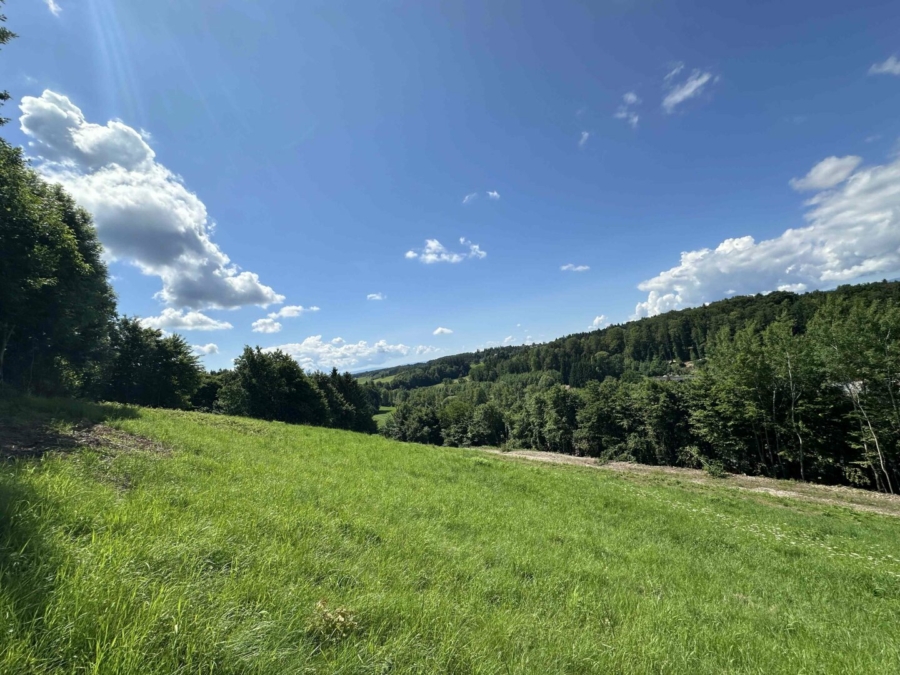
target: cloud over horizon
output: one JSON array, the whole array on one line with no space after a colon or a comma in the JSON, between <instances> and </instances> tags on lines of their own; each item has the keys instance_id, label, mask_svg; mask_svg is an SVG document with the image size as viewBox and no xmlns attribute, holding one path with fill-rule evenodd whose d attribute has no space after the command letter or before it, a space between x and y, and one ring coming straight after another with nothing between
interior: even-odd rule
<instances>
[{"instance_id":1,"label":"cloud over horizon","mask_svg":"<svg viewBox=\"0 0 900 675\"><path fill-rule=\"evenodd\" d=\"M370 344L364 340L354 343L347 343L340 337L327 342L322 340L322 335L308 337L300 343L290 343L267 348L262 351L268 352L280 350L291 356L306 370L319 370L326 371L334 367L341 369L358 369L364 366L379 365L393 358L412 355L423 356L438 353L440 349L429 346L410 347L401 343L392 345L383 340Z\"/></svg>"},{"instance_id":2,"label":"cloud over horizon","mask_svg":"<svg viewBox=\"0 0 900 675\"><path fill-rule=\"evenodd\" d=\"M635 316L650 316L671 310L698 305L732 295L788 290L798 292L900 274L900 157L891 163L860 168L856 157L844 158L829 157L815 166L805 178L790 183L793 188L822 190L806 201L806 226L786 231L778 237L757 242L751 235L727 239L714 248L683 252L679 264L640 284L637 288L648 293L647 299L636 306Z\"/></svg>"},{"instance_id":3,"label":"cloud over horizon","mask_svg":"<svg viewBox=\"0 0 900 675\"><path fill-rule=\"evenodd\" d=\"M198 311L190 311L176 310L172 308L164 308L159 316L142 318L138 321L145 327L171 331L177 330L190 331L194 330L199 331L228 330L233 328L232 324L225 321L218 321Z\"/></svg>"},{"instance_id":4,"label":"cloud over horizon","mask_svg":"<svg viewBox=\"0 0 900 675\"><path fill-rule=\"evenodd\" d=\"M212 240L213 224L202 201L186 188L181 178L156 161L155 153L140 132L115 119L103 125L88 122L80 109L65 96L46 89L40 97L24 96L21 102L20 129L30 138L29 151L37 157L36 167L48 181L61 183L92 215L107 256L134 264L143 274L160 277L163 287L156 296L171 307L180 309L233 308L249 305L266 306L283 302L284 297L260 282L258 274L240 270Z\"/></svg>"}]
</instances>

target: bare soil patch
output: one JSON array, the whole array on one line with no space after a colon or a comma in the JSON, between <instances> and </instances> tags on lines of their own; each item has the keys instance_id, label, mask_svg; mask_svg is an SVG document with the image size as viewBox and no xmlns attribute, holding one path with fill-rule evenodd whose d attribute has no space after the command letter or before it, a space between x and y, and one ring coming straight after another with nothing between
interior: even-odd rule
<instances>
[{"instance_id":1,"label":"bare soil patch","mask_svg":"<svg viewBox=\"0 0 900 675\"><path fill-rule=\"evenodd\" d=\"M166 453L170 452L169 448L160 443L147 438L127 433L100 423L80 423L69 427L61 428L53 424L21 422L10 422L0 421L0 459L33 458L39 457L49 452L66 452L85 447L110 450L114 452L124 452L138 450Z\"/></svg>"}]
</instances>

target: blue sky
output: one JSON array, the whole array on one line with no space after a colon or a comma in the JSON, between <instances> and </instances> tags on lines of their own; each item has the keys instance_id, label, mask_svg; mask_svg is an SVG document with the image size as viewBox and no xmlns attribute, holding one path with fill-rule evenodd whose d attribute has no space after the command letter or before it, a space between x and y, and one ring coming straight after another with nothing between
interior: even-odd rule
<instances>
[{"instance_id":1,"label":"blue sky","mask_svg":"<svg viewBox=\"0 0 900 675\"><path fill-rule=\"evenodd\" d=\"M206 0L195 2L114 3L110 0L13 0L7 4L8 25L22 36L3 50L3 86L12 92L5 137L24 146L41 173L64 184L93 215L110 256L121 311L183 335L206 350L207 367L226 367L245 344L285 348L306 367L364 369L501 344L537 342L600 325L743 293L817 288L900 275L900 61L900 14L891 2L607 2L326 2Z\"/></svg>"}]
</instances>

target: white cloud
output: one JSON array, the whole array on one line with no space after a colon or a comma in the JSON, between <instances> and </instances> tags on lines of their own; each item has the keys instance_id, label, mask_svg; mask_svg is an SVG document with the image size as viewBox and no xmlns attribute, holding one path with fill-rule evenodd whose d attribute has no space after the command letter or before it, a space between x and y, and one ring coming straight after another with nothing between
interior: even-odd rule
<instances>
[{"instance_id":1,"label":"white cloud","mask_svg":"<svg viewBox=\"0 0 900 675\"><path fill-rule=\"evenodd\" d=\"M511 335L504 338L503 343L504 345L508 345L514 341L514 337Z\"/></svg>"},{"instance_id":2,"label":"white cloud","mask_svg":"<svg viewBox=\"0 0 900 675\"><path fill-rule=\"evenodd\" d=\"M204 203L185 187L181 178L156 161L154 152L139 132L119 121L111 121L103 126L86 121L81 110L64 96L46 89L39 98L27 96L22 98L20 123L22 131L31 139L29 147L39 158L37 168L49 181L61 183L94 217L98 233L108 256L133 263L145 274L160 277L163 289L156 296L175 308L232 308L248 305L266 306L282 302L285 298L263 284L255 273L240 270L211 239L214 225L209 218Z\"/></svg>"},{"instance_id":3,"label":"white cloud","mask_svg":"<svg viewBox=\"0 0 900 675\"><path fill-rule=\"evenodd\" d=\"M462 201L463 205L468 204L475 200L478 196L477 192L473 193L471 193L466 195Z\"/></svg>"},{"instance_id":4,"label":"white cloud","mask_svg":"<svg viewBox=\"0 0 900 675\"><path fill-rule=\"evenodd\" d=\"M461 238L460 243L469 247L469 253L460 253L451 251L445 247L437 239L428 239L424 248L420 251L410 250L405 254L405 258L410 259L417 259L426 264L431 264L441 262L454 263L459 263L468 258L474 258L481 259L486 257L487 253L480 249L479 245L473 244L465 238Z\"/></svg>"},{"instance_id":5,"label":"white cloud","mask_svg":"<svg viewBox=\"0 0 900 675\"><path fill-rule=\"evenodd\" d=\"M164 308L159 316L142 318L139 322L146 327L167 330L183 330L188 331L193 330L202 331L225 330L233 328L232 324L224 321L219 321L205 315L198 311L190 311L176 310L172 308Z\"/></svg>"},{"instance_id":6,"label":"white cloud","mask_svg":"<svg viewBox=\"0 0 900 675\"><path fill-rule=\"evenodd\" d=\"M479 245L475 244L463 237L460 239L460 243L465 246L469 246L469 252L468 257L472 258L481 259L485 258L487 255L487 253L481 249Z\"/></svg>"},{"instance_id":7,"label":"white cloud","mask_svg":"<svg viewBox=\"0 0 900 675\"><path fill-rule=\"evenodd\" d=\"M597 329L602 328L609 325L609 319L604 315L597 315L587 329Z\"/></svg>"},{"instance_id":8,"label":"white cloud","mask_svg":"<svg viewBox=\"0 0 900 675\"><path fill-rule=\"evenodd\" d=\"M695 69L688 78L679 84L673 84L673 79L680 73L684 66L680 64L665 77L666 87L669 91L663 99L662 105L667 113L672 113L678 105L701 94L707 83L714 78L710 72L705 72Z\"/></svg>"},{"instance_id":9,"label":"white cloud","mask_svg":"<svg viewBox=\"0 0 900 675\"><path fill-rule=\"evenodd\" d=\"M873 64L868 71L870 75L877 74L887 74L900 76L900 59L898 59L896 55L892 55L885 60L885 62Z\"/></svg>"},{"instance_id":10,"label":"white cloud","mask_svg":"<svg viewBox=\"0 0 900 675\"><path fill-rule=\"evenodd\" d=\"M438 327L433 331L433 335L439 335L452 334L453 330L448 328L442 327Z\"/></svg>"},{"instance_id":11,"label":"white cloud","mask_svg":"<svg viewBox=\"0 0 900 675\"><path fill-rule=\"evenodd\" d=\"M380 301L386 299L386 295L380 292L375 293L371 293L367 295L367 300L374 301Z\"/></svg>"},{"instance_id":12,"label":"white cloud","mask_svg":"<svg viewBox=\"0 0 900 675\"><path fill-rule=\"evenodd\" d=\"M217 345L213 343L209 343L205 345L193 345L192 348L195 353L199 355L210 355L219 353L219 349Z\"/></svg>"},{"instance_id":13,"label":"white cloud","mask_svg":"<svg viewBox=\"0 0 900 675\"><path fill-rule=\"evenodd\" d=\"M623 97L623 104L619 106L614 116L615 118L624 120L633 128L637 128L639 120L639 115L631 107L641 103L641 99L633 92L627 92Z\"/></svg>"},{"instance_id":14,"label":"white cloud","mask_svg":"<svg viewBox=\"0 0 900 675\"><path fill-rule=\"evenodd\" d=\"M560 267L561 271L582 272L588 271L591 267L584 265L575 265L570 263L564 265Z\"/></svg>"},{"instance_id":15,"label":"white cloud","mask_svg":"<svg viewBox=\"0 0 900 675\"><path fill-rule=\"evenodd\" d=\"M673 65L673 69L664 77L664 81L668 82L678 75L682 72L685 66L684 62L679 62Z\"/></svg>"},{"instance_id":16,"label":"white cloud","mask_svg":"<svg viewBox=\"0 0 900 675\"><path fill-rule=\"evenodd\" d=\"M285 318L292 318L300 316L305 313L312 312L316 312L320 311L320 308L316 306L306 307L300 306L288 306L282 307L279 311L267 314L270 319Z\"/></svg>"},{"instance_id":17,"label":"white cloud","mask_svg":"<svg viewBox=\"0 0 900 675\"><path fill-rule=\"evenodd\" d=\"M252 332L271 334L280 332L282 328L282 324L279 322L271 318L265 318L254 321L252 324Z\"/></svg>"},{"instance_id":18,"label":"white cloud","mask_svg":"<svg viewBox=\"0 0 900 675\"><path fill-rule=\"evenodd\" d=\"M778 237L758 242L748 236L726 240L717 247L682 253L680 264L640 284L639 288L648 293L647 300L636 305L636 316L652 315L672 309L698 305L721 298L728 292L746 294L783 289L816 289L875 278L890 278L900 275L900 158L891 163L859 169L836 188L818 193L807 201L806 226L788 230Z\"/></svg>"},{"instance_id":19,"label":"white cloud","mask_svg":"<svg viewBox=\"0 0 900 675\"><path fill-rule=\"evenodd\" d=\"M591 135L590 132L582 131L578 143L578 147L584 147Z\"/></svg>"},{"instance_id":20,"label":"white cloud","mask_svg":"<svg viewBox=\"0 0 900 675\"><path fill-rule=\"evenodd\" d=\"M622 105L615 114L615 118L625 120L632 128L636 129L639 121L639 114L628 110Z\"/></svg>"},{"instance_id":21,"label":"white cloud","mask_svg":"<svg viewBox=\"0 0 900 675\"><path fill-rule=\"evenodd\" d=\"M489 199L494 200L499 200L500 198L499 192L495 191L489 191L486 193Z\"/></svg>"},{"instance_id":22,"label":"white cloud","mask_svg":"<svg viewBox=\"0 0 900 675\"><path fill-rule=\"evenodd\" d=\"M55 0L45 0L45 1L50 12L55 16L59 16L62 10Z\"/></svg>"},{"instance_id":23,"label":"white cloud","mask_svg":"<svg viewBox=\"0 0 900 675\"><path fill-rule=\"evenodd\" d=\"M839 184L848 178L862 162L862 158L857 156L849 156L841 157L831 156L821 161L812 168L805 177L800 179L794 178L790 180L791 187L798 191L813 190L822 190L831 188Z\"/></svg>"},{"instance_id":24,"label":"white cloud","mask_svg":"<svg viewBox=\"0 0 900 675\"><path fill-rule=\"evenodd\" d=\"M441 351L437 348L423 345L412 347L401 344L392 345L383 340L370 345L365 341L354 343L348 343L339 338L329 341L323 341L321 335L307 337L303 342L286 344L265 349L268 352L280 350L292 356L306 370L327 370L333 367L344 369L379 364L391 359L415 354L417 356L432 354Z\"/></svg>"}]
</instances>

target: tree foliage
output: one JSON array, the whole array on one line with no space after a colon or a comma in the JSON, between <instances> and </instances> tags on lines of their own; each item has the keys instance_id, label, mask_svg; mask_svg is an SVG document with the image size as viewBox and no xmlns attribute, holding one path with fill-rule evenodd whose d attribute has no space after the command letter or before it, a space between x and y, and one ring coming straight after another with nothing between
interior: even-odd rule
<instances>
[{"instance_id":1,"label":"tree foliage","mask_svg":"<svg viewBox=\"0 0 900 675\"><path fill-rule=\"evenodd\" d=\"M382 398L400 405L382 432L393 438L457 446L497 444L647 463L687 466L863 486L895 493L900 485L900 309L896 300L900 283L880 283L803 296L758 297L760 307L729 301L687 312L719 327L695 344L702 357L687 367L677 359L660 363L668 346L646 342L641 347L645 362L629 361L638 352L628 336L645 332L639 322L594 336L572 337L537 347L477 354L465 377L423 388L393 389L402 372L381 387ZM649 325L684 326L684 320L676 315ZM493 433L483 433L488 405ZM661 343L670 340L671 331L658 334ZM721 309L738 306L742 311L722 314ZM440 371L438 366L428 365L424 373ZM567 383L585 377L578 388Z\"/></svg>"},{"instance_id":2,"label":"tree foliage","mask_svg":"<svg viewBox=\"0 0 900 675\"><path fill-rule=\"evenodd\" d=\"M137 319L123 317L118 320L110 334L110 350L104 373L102 399L152 407L177 408L186 409L191 407L191 399L200 385L202 369L190 346L181 335L164 336L158 329L142 327Z\"/></svg>"},{"instance_id":3,"label":"tree foliage","mask_svg":"<svg viewBox=\"0 0 900 675\"><path fill-rule=\"evenodd\" d=\"M66 390L87 391L94 385L115 310L115 300L101 256L101 248L90 217L58 186L48 184L27 166L20 150L0 139L0 380L17 384L32 391L58 393Z\"/></svg>"}]
</instances>

